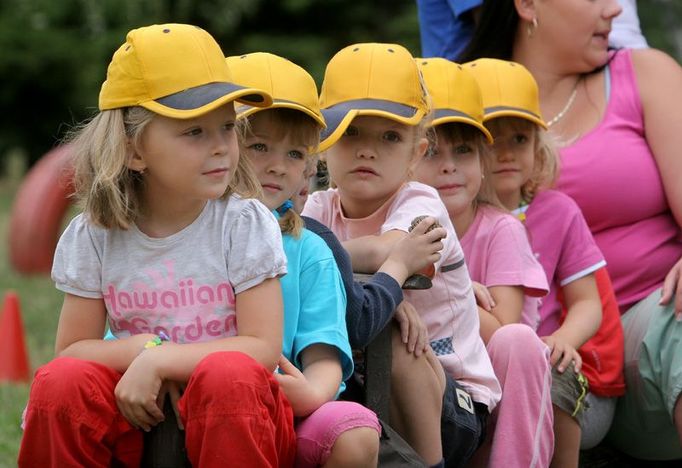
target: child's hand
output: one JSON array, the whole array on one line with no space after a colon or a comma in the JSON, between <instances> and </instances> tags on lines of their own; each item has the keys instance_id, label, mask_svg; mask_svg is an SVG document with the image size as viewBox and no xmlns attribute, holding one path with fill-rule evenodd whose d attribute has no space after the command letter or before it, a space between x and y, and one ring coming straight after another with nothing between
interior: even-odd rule
<instances>
[{"instance_id":1,"label":"child's hand","mask_svg":"<svg viewBox=\"0 0 682 468\"><path fill-rule=\"evenodd\" d=\"M582 364L582 359L580 355L574 347L565 341L555 335L550 336L546 336L541 338L544 343L549 347L551 353L550 358L550 363L552 367L557 366L558 372L563 373L572 361L575 372L580 372Z\"/></svg>"},{"instance_id":2,"label":"child's hand","mask_svg":"<svg viewBox=\"0 0 682 468\"><path fill-rule=\"evenodd\" d=\"M491 309L496 305L494 300L487 287L480 283L472 281L472 285L476 300L477 304L486 311L491 312Z\"/></svg>"},{"instance_id":3,"label":"child's hand","mask_svg":"<svg viewBox=\"0 0 682 468\"><path fill-rule=\"evenodd\" d=\"M429 346L428 335L428 330L415 308L408 301L403 301L397 307L395 313L395 318L399 323L402 341L407 347L408 352L412 353L416 356L419 356L427 350Z\"/></svg>"},{"instance_id":4,"label":"child's hand","mask_svg":"<svg viewBox=\"0 0 682 468\"><path fill-rule=\"evenodd\" d=\"M185 385L177 382L169 381L164 381L159 392L156 402L159 409L163 412L166 395L169 397L176 419L179 430L185 430L182 424L178 407L178 402L184 391Z\"/></svg>"},{"instance_id":5,"label":"child's hand","mask_svg":"<svg viewBox=\"0 0 682 468\"><path fill-rule=\"evenodd\" d=\"M130 365L119 381L115 389L115 394L118 407L125 418L135 427L148 432L154 426L164 420L163 412L156 403L162 385L162 381L153 362L155 352L158 348L152 348L143 351Z\"/></svg>"},{"instance_id":6,"label":"child's hand","mask_svg":"<svg viewBox=\"0 0 682 468\"><path fill-rule=\"evenodd\" d=\"M430 267L440 259L440 252L444 246L441 240L447 236L446 228L438 227L426 232L437 221L431 217L426 217L413 228L410 232L394 245L389 254L387 261L391 260L404 266L408 276L425 268Z\"/></svg>"},{"instance_id":7,"label":"child's hand","mask_svg":"<svg viewBox=\"0 0 682 468\"><path fill-rule=\"evenodd\" d=\"M323 402L319 402L314 388L308 382L304 374L285 357L281 355L278 364L280 372L275 372L274 376L291 405L295 416L306 416L319 407Z\"/></svg>"}]
</instances>

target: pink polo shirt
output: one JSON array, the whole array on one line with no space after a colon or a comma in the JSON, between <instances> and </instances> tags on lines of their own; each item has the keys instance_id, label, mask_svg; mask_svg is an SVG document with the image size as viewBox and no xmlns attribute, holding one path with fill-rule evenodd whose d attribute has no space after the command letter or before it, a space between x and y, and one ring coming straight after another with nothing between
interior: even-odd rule
<instances>
[{"instance_id":1,"label":"pink polo shirt","mask_svg":"<svg viewBox=\"0 0 682 468\"><path fill-rule=\"evenodd\" d=\"M536 259L531 249L526 229L520 221L506 212L488 205L481 205L477 210L474 220L460 240L471 278L487 287L500 286L518 286L523 288L525 294L521 321L536 330L539 323L538 298L546 295L549 288L543 268Z\"/></svg>"},{"instance_id":2,"label":"pink polo shirt","mask_svg":"<svg viewBox=\"0 0 682 468\"><path fill-rule=\"evenodd\" d=\"M525 211L526 217L525 223L528 230L533 251L544 270L551 287L548 296L543 299L540 309L541 321L537 331L540 337L550 335L561 326L561 305L557 297L558 292L563 286L595 272L606 265L603 257L592 236L579 208L571 198L560 192L552 190L545 190L538 193Z\"/></svg>"},{"instance_id":3,"label":"pink polo shirt","mask_svg":"<svg viewBox=\"0 0 682 468\"><path fill-rule=\"evenodd\" d=\"M430 290L404 291L405 299L414 305L428 329L431 346L446 371L467 390L475 401L486 404L491 412L501 397L501 388L495 376L485 347L480 337L478 314L468 270L464 262L464 256L446 209L435 190L431 187L417 182L408 182L396 194L371 215L365 218L353 219L344 217L339 194L336 189L315 192L309 197L302 214L313 218L328 226L341 241L369 235L379 235L391 230L399 230L407 232L413 218L419 215L433 216L448 232L433 281L433 286Z\"/></svg>"}]
</instances>

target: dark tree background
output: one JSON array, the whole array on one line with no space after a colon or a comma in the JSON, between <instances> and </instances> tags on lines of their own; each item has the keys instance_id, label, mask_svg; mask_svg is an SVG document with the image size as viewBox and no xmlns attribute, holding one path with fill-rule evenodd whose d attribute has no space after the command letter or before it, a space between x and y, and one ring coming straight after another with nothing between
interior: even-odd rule
<instances>
[{"instance_id":1,"label":"dark tree background","mask_svg":"<svg viewBox=\"0 0 682 468\"><path fill-rule=\"evenodd\" d=\"M153 23L180 22L201 25L215 36L227 55L259 51L268 51L287 57L307 69L320 84L326 63L333 53L350 43L372 41L402 43L416 55L420 53L417 14L414 0L94 0L0 0L0 166L2 174L6 153L20 151L30 164L59 142L67 128L92 114L96 110L99 87L105 76L107 63L129 29ZM645 33L653 46L664 49L679 59L682 55L682 3L678 0L640 0L639 9Z\"/></svg>"}]
</instances>

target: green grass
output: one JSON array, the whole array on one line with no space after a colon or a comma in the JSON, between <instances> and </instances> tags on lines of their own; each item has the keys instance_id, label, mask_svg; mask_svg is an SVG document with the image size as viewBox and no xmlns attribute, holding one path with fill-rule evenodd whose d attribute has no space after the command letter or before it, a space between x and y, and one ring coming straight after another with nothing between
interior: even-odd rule
<instances>
[{"instance_id":1,"label":"green grass","mask_svg":"<svg viewBox=\"0 0 682 468\"><path fill-rule=\"evenodd\" d=\"M12 203L21 179L21 166L15 163L11 165L8 176L0 178L0 294L3 301L5 293L9 290L14 290L19 297L29 357L32 371L52 358L56 328L63 295L55 289L48 275L22 276L12 269L9 260L8 231ZM21 413L25 405L29 390L29 384L0 383L0 467L16 466L16 460L22 432L19 426Z\"/></svg>"}]
</instances>

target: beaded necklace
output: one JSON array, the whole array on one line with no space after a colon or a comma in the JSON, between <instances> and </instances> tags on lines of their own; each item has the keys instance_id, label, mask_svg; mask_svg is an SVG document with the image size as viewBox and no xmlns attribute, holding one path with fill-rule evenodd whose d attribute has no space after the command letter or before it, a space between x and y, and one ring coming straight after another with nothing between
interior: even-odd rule
<instances>
[{"instance_id":1,"label":"beaded necklace","mask_svg":"<svg viewBox=\"0 0 682 468\"><path fill-rule=\"evenodd\" d=\"M569 111L573 104L577 95L578 87L579 84L582 80L582 75L576 82L574 86L571 94L567 102L562 110L557 114L553 118L546 122L547 127L551 127L562 119L567 112Z\"/></svg>"},{"instance_id":2,"label":"beaded necklace","mask_svg":"<svg viewBox=\"0 0 682 468\"><path fill-rule=\"evenodd\" d=\"M517 217L521 222L525 222L526 220L526 212L528 208L529 204L528 203L524 198L520 200L518 208L514 209L511 213Z\"/></svg>"}]
</instances>

